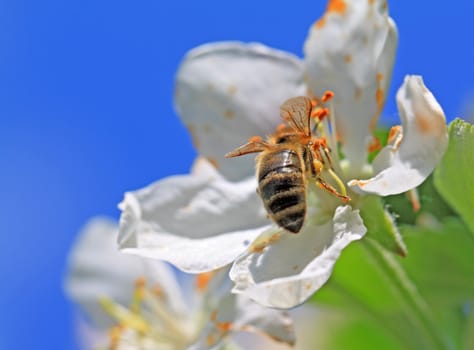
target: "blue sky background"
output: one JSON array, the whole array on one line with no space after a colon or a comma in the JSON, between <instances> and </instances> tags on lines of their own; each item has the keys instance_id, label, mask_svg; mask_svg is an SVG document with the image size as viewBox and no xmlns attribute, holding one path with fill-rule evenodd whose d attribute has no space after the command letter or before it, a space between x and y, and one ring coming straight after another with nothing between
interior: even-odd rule
<instances>
[{"instance_id":1,"label":"blue sky background","mask_svg":"<svg viewBox=\"0 0 474 350\"><path fill-rule=\"evenodd\" d=\"M72 307L64 297L61 286L68 251L81 225L92 215L103 214L118 218L117 204L125 191L139 188L167 175L187 172L195 154L186 131L174 113L172 102L173 80L176 69L185 52L198 44L219 40L257 41L301 55L303 42L310 26L325 8L325 1L297 1L287 2L244 0L229 2L203 0L194 2L149 0L131 2L78 0L68 1L0 0L0 322L0 349L74 349ZM474 99L474 47L472 43L473 2L463 0L455 2L417 1L393 1L389 3L392 15L399 27L400 41L391 90L384 114L394 121L397 117L394 93L407 73L421 74L443 107L449 120L461 114L470 97Z\"/></svg>"}]
</instances>

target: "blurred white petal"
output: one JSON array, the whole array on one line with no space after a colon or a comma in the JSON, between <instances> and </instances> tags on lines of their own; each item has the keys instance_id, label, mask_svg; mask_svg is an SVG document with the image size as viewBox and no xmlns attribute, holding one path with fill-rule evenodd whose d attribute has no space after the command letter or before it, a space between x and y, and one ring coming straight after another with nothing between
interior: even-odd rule
<instances>
[{"instance_id":1,"label":"blurred white petal","mask_svg":"<svg viewBox=\"0 0 474 350\"><path fill-rule=\"evenodd\" d=\"M323 17L314 24L305 43L305 65L307 84L314 95L319 96L329 89L335 93L333 100L336 123L337 137L342 143L344 153L353 168L362 166L366 163L368 143L371 139L371 133L382 110L391 77L398 37L395 22L388 16L386 0L369 1L365 0L353 0L351 1L329 1L327 10Z\"/></svg>"},{"instance_id":2,"label":"blurred white petal","mask_svg":"<svg viewBox=\"0 0 474 350\"><path fill-rule=\"evenodd\" d=\"M179 115L192 134L194 144L200 154L208 158L227 179L236 180L252 175L254 158L250 156L231 160L223 158L225 154L246 142L248 138L254 135L265 135L273 131L280 122L279 111L280 104L289 97L300 95L306 92L303 80L303 68L299 59L291 54L266 47L260 44L247 44L236 42L223 42L203 45L189 52L182 63L177 74L175 90L175 103Z\"/></svg>"},{"instance_id":3,"label":"blurred white petal","mask_svg":"<svg viewBox=\"0 0 474 350\"><path fill-rule=\"evenodd\" d=\"M122 251L145 257L168 261L184 271L194 273L206 272L229 264L239 255L245 251L247 247L265 228L270 223L265 215L260 199L255 192L256 182L254 177L237 182L229 182L218 174L201 165L197 167L204 170L187 175L169 177L140 190L126 193L123 201L119 206L122 211L120 223L119 244Z\"/></svg>"},{"instance_id":4,"label":"blurred white petal","mask_svg":"<svg viewBox=\"0 0 474 350\"><path fill-rule=\"evenodd\" d=\"M82 229L69 257L67 274L65 284L66 291L70 298L80 305L96 325L103 327L111 326L111 319L100 306L98 301L100 297L106 296L123 305L128 305L134 289L136 278L145 277L149 282L158 284L169 297L170 304L176 311L184 309L180 289L174 278L174 274L170 267L159 262L149 261L132 256L128 256L119 252L116 242L118 226L114 221L100 216L89 221L87 225Z\"/></svg>"}]
</instances>

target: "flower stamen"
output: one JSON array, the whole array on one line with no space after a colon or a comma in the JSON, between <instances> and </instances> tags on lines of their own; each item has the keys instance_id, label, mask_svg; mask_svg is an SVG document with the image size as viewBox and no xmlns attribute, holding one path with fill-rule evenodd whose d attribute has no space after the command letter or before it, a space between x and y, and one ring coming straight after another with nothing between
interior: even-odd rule
<instances>
[{"instance_id":1,"label":"flower stamen","mask_svg":"<svg viewBox=\"0 0 474 350\"><path fill-rule=\"evenodd\" d=\"M195 283L195 287L199 292L203 292L207 289L210 282L215 273L214 271L210 271L210 272L201 273L196 276Z\"/></svg>"},{"instance_id":2,"label":"flower stamen","mask_svg":"<svg viewBox=\"0 0 474 350\"><path fill-rule=\"evenodd\" d=\"M329 90L327 90L323 95L321 98L321 99L323 102L327 102L334 97L334 92L333 92Z\"/></svg>"},{"instance_id":3,"label":"flower stamen","mask_svg":"<svg viewBox=\"0 0 474 350\"><path fill-rule=\"evenodd\" d=\"M374 136L368 146L368 152L371 153L378 151L382 148L382 146L379 138L375 136Z\"/></svg>"},{"instance_id":4,"label":"flower stamen","mask_svg":"<svg viewBox=\"0 0 474 350\"><path fill-rule=\"evenodd\" d=\"M322 121L325 117L329 115L329 111L328 108L324 108L318 107L311 112L311 116L312 118L316 118L318 121Z\"/></svg>"},{"instance_id":5,"label":"flower stamen","mask_svg":"<svg viewBox=\"0 0 474 350\"><path fill-rule=\"evenodd\" d=\"M223 336L224 336L231 331L234 327L233 323L231 322L219 322L217 319L217 312L215 309L211 314L210 321L213 323L215 327L214 332L210 333L207 337L207 344L209 347L214 346L218 339L219 339Z\"/></svg>"},{"instance_id":6,"label":"flower stamen","mask_svg":"<svg viewBox=\"0 0 474 350\"><path fill-rule=\"evenodd\" d=\"M98 300L100 304L106 313L119 322L120 327L129 328L143 334L147 333L150 329L149 324L140 316L128 309L116 303L107 297L103 297Z\"/></svg>"}]
</instances>

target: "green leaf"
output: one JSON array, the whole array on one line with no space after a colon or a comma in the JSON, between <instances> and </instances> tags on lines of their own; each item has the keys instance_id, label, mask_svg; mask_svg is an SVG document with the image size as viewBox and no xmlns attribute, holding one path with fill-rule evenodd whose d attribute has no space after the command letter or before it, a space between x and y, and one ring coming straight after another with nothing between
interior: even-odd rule
<instances>
[{"instance_id":1,"label":"green leaf","mask_svg":"<svg viewBox=\"0 0 474 350\"><path fill-rule=\"evenodd\" d=\"M320 305L326 305L344 314L348 323L343 326L348 328L344 331L347 339L343 341L350 342L352 337L357 335L358 340L352 340L356 343L361 344L365 341L370 344L373 340L367 333L350 332L350 327L359 328L358 322L363 322L366 328L377 329L379 341L384 339L385 345L379 348L422 349L434 348L425 333L420 333L418 322L413 316L396 287L397 282L390 279L368 250L366 240L353 243L346 249L336 265L332 277L325 287L315 294L312 301ZM328 346L324 349L346 349L351 347ZM339 337L339 330L335 330L332 337Z\"/></svg>"},{"instance_id":2,"label":"green leaf","mask_svg":"<svg viewBox=\"0 0 474 350\"><path fill-rule=\"evenodd\" d=\"M361 349L373 349L396 350L404 348L403 343L396 338L386 333L383 326L365 317L351 315L346 317L338 324L333 323L328 325L323 325L327 330L323 344L318 344L320 349L332 350Z\"/></svg>"},{"instance_id":3,"label":"green leaf","mask_svg":"<svg viewBox=\"0 0 474 350\"><path fill-rule=\"evenodd\" d=\"M435 171L434 180L435 185L439 192L452 207L464 220L474 236L474 133L474 126L460 119L456 119L449 125L449 144L448 149L441 163Z\"/></svg>"},{"instance_id":4,"label":"green leaf","mask_svg":"<svg viewBox=\"0 0 474 350\"><path fill-rule=\"evenodd\" d=\"M400 263L406 270L436 316L437 322L444 331L448 334L450 342L456 344L455 348L468 349L467 342L473 342L473 337L469 333L473 328L474 322L473 318L474 296L474 260L472 256L474 249L474 242L467 226L459 218L450 218L441 225L433 228L409 226L404 226L400 228L410 249L410 255Z\"/></svg>"},{"instance_id":5,"label":"green leaf","mask_svg":"<svg viewBox=\"0 0 474 350\"><path fill-rule=\"evenodd\" d=\"M450 218L434 227L424 227L408 225L401 226L400 230L410 250L407 257L401 258L389 253L374 254L376 244L368 240L356 241L346 249L337 263L333 274L327 285L315 294L313 301L345 313L348 322L341 331L344 336L340 341L350 345L351 338L356 337L355 343L360 344L376 341L364 332L356 332L362 322L365 329L378 329L379 334L378 341L398 345L405 349L434 349L434 344L443 349L472 349L474 342L474 260L472 256L474 249L474 242L466 225L459 218ZM328 349L345 349L336 339ZM438 333L438 343L430 343L427 336ZM407 293L412 293L414 297L411 302ZM338 329L333 336L339 337ZM413 312L417 305L422 307Z\"/></svg>"},{"instance_id":6,"label":"green leaf","mask_svg":"<svg viewBox=\"0 0 474 350\"><path fill-rule=\"evenodd\" d=\"M436 189L433 183L433 177L431 174L417 189L420 205L420 211L415 212L411 203L409 197L406 193L384 197L383 201L396 218L397 224L414 224L423 220L427 217L426 213L428 213L433 217L440 221L448 217L457 216L457 215L446 202Z\"/></svg>"},{"instance_id":7,"label":"green leaf","mask_svg":"<svg viewBox=\"0 0 474 350\"><path fill-rule=\"evenodd\" d=\"M410 226L402 226L401 230L410 248L410 254L408 258L404 259L401 263L421 290L427 290L426 297L429 303L446 306L459 305L470 298L474 299L474 241L469 234L469 230L463 222L456 218L452 218L439 227L429 228Z\"/></svg>"},{"instance_id":8,"label":"green leaf","mask_svg":"<svg viewBox=\"0 0 474 350\"><path fill-rule=\"evenodd\" d=\"M396 226L394 219L391 214L384 209L382 200L376 196L366 196L361 199L360 214L367 229L367 235L366 237L374 240L384 247L384 248L401 256L406 256L407 250L402 238Z\"/></svg>"}]
</instances>

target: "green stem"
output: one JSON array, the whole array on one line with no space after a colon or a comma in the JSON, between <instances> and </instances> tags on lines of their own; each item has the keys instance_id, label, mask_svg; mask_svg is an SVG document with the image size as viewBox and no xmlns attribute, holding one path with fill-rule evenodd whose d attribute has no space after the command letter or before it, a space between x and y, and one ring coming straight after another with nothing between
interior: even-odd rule
<instances>
[{"instance_id":1,"label":"green stem","mask_svg":"<svg viewBox=\"0 0 474 350\"><path fill-rule=\"evenodd\" d=\"M415 286L393 254L386 250L376 242L370 239L362 240L363 245L366 250L374 260L381 273L385 276L390 286L397 294L401 302L404 306L408 317L410 317L422 333L424 337L422 339L431 343L429 349L436 349L445 350L450 348L441 335L441 333L433 321L433 317L426 303L417 290Z\"/></svg>"}]
</instances>

